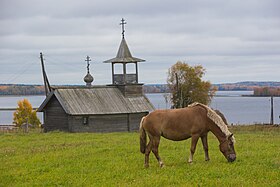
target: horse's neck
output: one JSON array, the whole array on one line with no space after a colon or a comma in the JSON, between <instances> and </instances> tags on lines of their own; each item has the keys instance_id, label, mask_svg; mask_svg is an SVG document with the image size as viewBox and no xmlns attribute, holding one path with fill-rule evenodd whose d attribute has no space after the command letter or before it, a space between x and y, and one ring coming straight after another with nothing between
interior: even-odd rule
<instances>
[{"instance_id":1,"label":"horse's neck","mask_svg":"<svg viewBox=\"0 0 280 187\"><path fill-rule=\"evenodd\" d=\"M226 140L226 136L224 132L222 132L222 131L215 123L211 121L209 124L209 128L210 130L216 137L219 141L221 143L225 141Z\"/></svg>"}]
</instances>

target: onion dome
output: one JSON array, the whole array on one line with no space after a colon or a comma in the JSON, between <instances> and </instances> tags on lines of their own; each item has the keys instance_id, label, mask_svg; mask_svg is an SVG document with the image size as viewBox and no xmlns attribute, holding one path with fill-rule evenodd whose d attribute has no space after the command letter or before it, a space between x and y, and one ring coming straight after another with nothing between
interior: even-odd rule
<instances>
[{"instance_id":1,"label":"onion dome","mask_svg":"<svg viewBox=\"0 0 280 187\"><path fill-rule=\"evenodd\" d=\"M87 74L84 78L84 82L86 82L86 86L91 86L91 82L92 83L94 79L92 75L90 74L89 69L90 63L89 63L91 60L89 56L87 56L85 61L87 62Z\"/></svg>"},{"instance_id":2,"label":"onion dome","mask_svg":"<svg viewBox=\"0 0 280 187\"><path fill-rule=\"evenodd\" d=\"M92 75L90 73L86 73L88 74L84 77L84 82L86 82L86 86L91 86L91 82L92 83L94 79Z\"/></svg>"}]
</instances>

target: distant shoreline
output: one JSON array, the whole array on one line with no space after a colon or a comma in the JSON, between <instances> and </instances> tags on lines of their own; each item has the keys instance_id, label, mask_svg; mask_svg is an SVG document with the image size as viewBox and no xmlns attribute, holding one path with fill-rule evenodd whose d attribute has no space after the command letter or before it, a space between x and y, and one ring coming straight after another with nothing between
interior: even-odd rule
<instances>
[{"instance_id":1,"label":"distant shoreline","mask_svg":"<svg viewBox=\"0 0 280 187\"><path fill-rule=\"evenodd\" d=\"M214 97L271 97L271 95L257 95L249 94L233 95L229 94L227 95L223 95L217 94L219 95L214 95ZM38 97L41 96L45 96L45 94L31 94L23 95L25 94L17 95L12 95L6 94L8 95L0 95L0 97L23 97L38 96ZM224 92L234 92L247 91L251 91L249 90L219 90L217 91ZM166 92L145 92L145 94L166 94ZM275 97L280 97L280 96L272 96ZM167 94L170 94L168 91Z\"/></svg>"},{"instance_id":2,"label":"distant shoreline","mask_svg":"<svg viewBox=\"0 0 280 187\"><path fill-rule=\"evenodd\" d=\"M257 90L262 93L258 93L254 95L244 96L247 97L266 97L270 96L270 93L262 92L263 87L264 88L274 88L274 90L280 90L280 82L270 81L246 81L242 82L230 83L212 84L213 89L215 89L218 91L253 91ZM45 90L44 85L32 84L0 84L0 97L7 96L41 96L45 94ZM144 93L169 93L170 91L167 84L144 84L143 89ZM64 86L68 86L70 85L66 85Z\"/></svg>"},{"instance_id":3,"label":"distant shoreline","mask_svg":"<svg viewBox=\"0 0 280 187\"><path fill-rule=\"evenodd\" d=\"M0 95L0 97L15 97L28 96L43 96L46 94L31 94L23 95L25 94L17 95L12 95L6 94L8 95Z\"/></svg>"}]
</instances>

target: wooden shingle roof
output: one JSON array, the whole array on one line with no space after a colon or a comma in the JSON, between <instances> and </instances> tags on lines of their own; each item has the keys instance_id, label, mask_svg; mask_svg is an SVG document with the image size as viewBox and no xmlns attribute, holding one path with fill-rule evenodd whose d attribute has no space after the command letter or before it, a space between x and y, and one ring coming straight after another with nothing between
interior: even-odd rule
<instances>
[{"instance_id":1,"label":"wooden shingle roof","mask_svg":"<svg viewBox=\"0 0 280 187\"><path fill-rule=\"evenodd\" d=\"M37 111L42 112L52 97L56 97L66 113L70 115L81 115L104 114L134 113L147 112L154 110L153 106L147 98L146 96L128 97L124 97L120 90L116 87L110 86L99 86L95 87L82 87L56 88L45 100L41 105Z\"/></svg>"}]
</instances>

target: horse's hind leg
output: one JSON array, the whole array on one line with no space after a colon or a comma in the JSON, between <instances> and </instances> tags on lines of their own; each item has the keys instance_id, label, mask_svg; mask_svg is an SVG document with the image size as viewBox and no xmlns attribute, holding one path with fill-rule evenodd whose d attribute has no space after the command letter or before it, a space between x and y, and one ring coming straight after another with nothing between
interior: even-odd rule
<instances>
[{"instance_id":1,"label":"horse's hind leg","mask_svg":"<svg viewBox=\"0 0 280 187\"><path fill-rule=\"evenodd\" d=\"M194 155L198 139L199 139L199 136L195 135L193 135L191 141L191 146L190 153L191 151L190 156L188 162L191 163L192 163L193 159L193 155Z\"/></svg>"},{"instance_id":2,"label":"horse's hind leg","mask_svg":"<svg viewBox=\"0 0 280 187\"><path fill-rule=\"evenodd\" d=\"M152 151L154 154L156 158L157 159L160 166L161 167L165 166L164 165L163 162L162 162L158 152L158 149L160 141L160 137L153 137L152 146Z\"/></svg>"},{"instance_id":3,"label":"horse's hind leg","mask_svg":"<svg viewBox=\"0 0 280 187\"><path fill-rule=\"evenodd\" d=\"M150 140L147 146L146 145L145 154L145 167L149 167L149 155L151 151L152 147L152 143L151 138Z\"/></svg>"},{"instance_id":4,"label":"horse's hind leg","mask_svg":"<svg viewBox=\"0 0 280 187\"><path fill-rule=\"evenodd\" d=\"M210 160L208 152L208 147L207 134L203 136L202 135L201 140L202 142L205 155L205 161L209 161Z\"/></svg>"}]
</instances>

